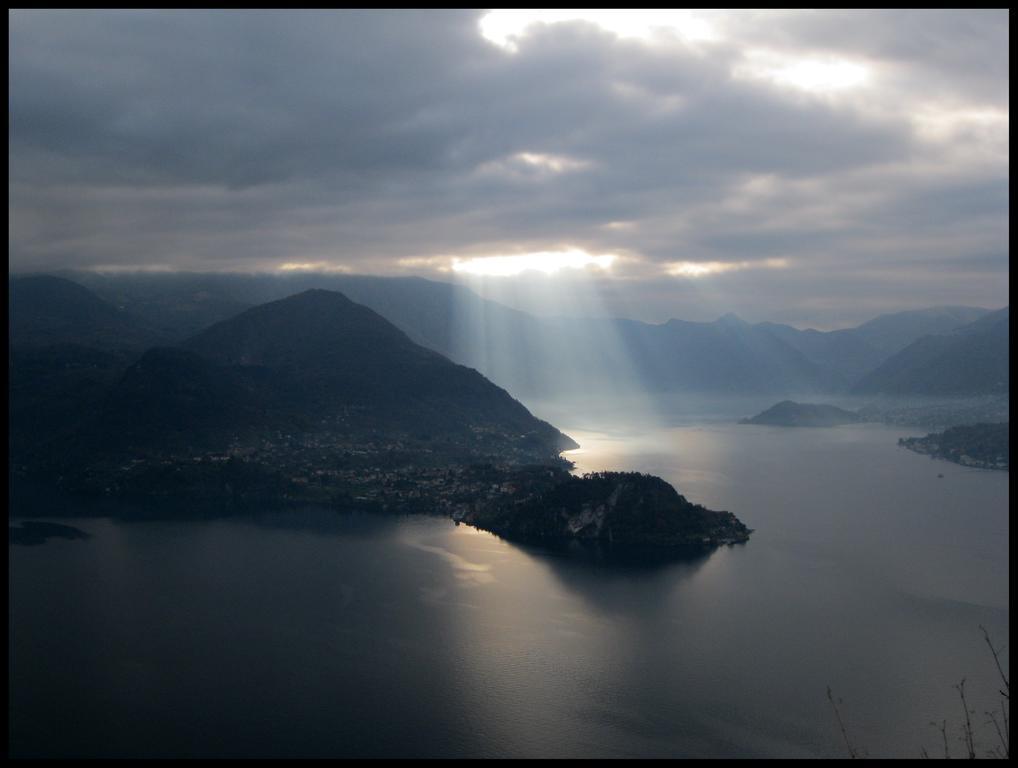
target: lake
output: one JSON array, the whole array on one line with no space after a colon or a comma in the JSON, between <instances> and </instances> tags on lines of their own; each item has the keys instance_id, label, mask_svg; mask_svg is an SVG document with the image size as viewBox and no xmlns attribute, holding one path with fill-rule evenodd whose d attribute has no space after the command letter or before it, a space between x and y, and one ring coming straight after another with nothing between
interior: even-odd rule
<instances>
[{"instance_id":1,"label":"lake","mask_svg":"<svg viewBox=\"0 0 1018 768\"><path fill-rule=\"evenodd\" d=\"M831 686L852 746L872 756L918 757L922 747L943 755L937 722L947 719L952 756L961 756L962 705L954 687L963 677L981 750L994 744L983 712L998 705L996 670L979 628L985 626L998 646L1009 643L1008 473L965 468L900 449L896 438L921 432L870 424L815 430L741 426L721 418L595 430L592 419L552 421L582 444L571 457L579 470L620 469L658 473L692 501L733 512L755 531L750 541L689 561L627 568L511 543L441 518L344 515L317 508L230 520L126 523L99 517L70 522L92 535L88 540L51 540L40 546L10 546L10 749L14 756L467 757L835 757L849 754L826 690Z\"/></svg>"}]
</instances>

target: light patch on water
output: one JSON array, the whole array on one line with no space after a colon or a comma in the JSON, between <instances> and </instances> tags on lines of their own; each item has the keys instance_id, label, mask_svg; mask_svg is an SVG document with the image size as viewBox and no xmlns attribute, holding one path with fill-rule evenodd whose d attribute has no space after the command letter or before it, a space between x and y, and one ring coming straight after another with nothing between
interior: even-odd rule
<instances>
[{"instance_id":1,"label":"light patch on water","mask_svg":"<svg viewBox=\"0 0 1018 768\"><path fill-rule=\"evenodd\" d=\"M415 539L404 539L402 543L413 548L432 553L446 560L453 567L455 576L460 582L470 586L488 584L497 581L491 571L491 564L472 562L456 553L444 548L427 544Z\"/></svg>"}]
</instances>

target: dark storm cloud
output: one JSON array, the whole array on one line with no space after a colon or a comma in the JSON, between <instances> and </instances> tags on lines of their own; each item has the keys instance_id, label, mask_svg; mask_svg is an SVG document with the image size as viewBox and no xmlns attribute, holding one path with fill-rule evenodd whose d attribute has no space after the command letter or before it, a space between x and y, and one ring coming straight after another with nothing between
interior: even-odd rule
<instances>
[{"instance_id":1,"label":"dark storm cloud","mask_svg":"<svg viewBox=\"0 0 1018 768\"><path fill-rule=\"evenodd\" d=\"M10 13L9 243L12 269L155 265L193 269L267 269L286 263L335 263L356 271L392 273L403 259L576 247L629 254L650 277L654 264L695 259L740 262L786 257L799 271L784 282L802 292L786 300L805 304L817 281L864 264L872 291L874 262L882 259L891 281L921 248L933 263L953 262L960 272L967 257L1007 251L1007 17L997 13L746 13L719 20L722 38L710 46L650 45L580 22L543 26L520 38L515 54L486 41L478 30L479 12L49 12ZM842 101L805 95L762 78L734 76L759 47L788 54L839 53L881 66L883 89ZM907 112L913 98L916 106L948 103L961 114L990 112L986 119L929 123L942 139L923 137ZM738 276L723 277L734 299Z\"/></svg>"},{"instance_id":2,"label":"dark storm cloud","mask_svg":"<svg viewBox=\"0 0 1018 768\"><path fill-rule=\"evenodd\" d=\"M463 50L454 17L405 13L394 18L370 13L252 13L230 12L174 13L132 12L74 14L53 12L44 14L15 14L12 18L11 96L14 143L81 162L86 168L63 166L74 180L207 183L241 187L340 172L350 174L442 166L453 131L408 130L401 124L443 98L451 72L458 64L449 47ZM431 45L441 35L442 45Z\"/></svg>"}]
</instances>

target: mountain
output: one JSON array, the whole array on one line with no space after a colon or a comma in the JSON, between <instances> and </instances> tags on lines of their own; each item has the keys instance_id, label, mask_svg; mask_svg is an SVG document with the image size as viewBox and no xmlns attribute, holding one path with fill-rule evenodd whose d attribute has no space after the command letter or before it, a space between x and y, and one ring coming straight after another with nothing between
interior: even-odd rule
<instances>
[{"instance_id":1,"label":"mountain","mask_svg":"<svg viewBox=\"0 0 1018 768\"><path fill-rule=\"evenodd\" d=\"M415 342L479 372L519 396L540 398L567 395L578 387L602 390L604 394L681 391L787 395L847 391L886 360L923 336L951 331L988 313L982 308L944 306L883 315L854 328L826 332L772 323L749 324L732 315L708 323L674 320L659 324L613 319L536 317L481 297L465 286L424 279L335 274L123 274L67 273L104 299L139 317L168 341L180 342L247 309L315 288L337 291L383 316Z\"/></svg>"},{"instance_id":2,"label":"mountain","mask_svg":"<svg viewBox=\"0 0 1018 768\"><path fill-rule=\"evenodd\" d=\"M711 511L687 501L660 478L631 474L572 477L558 452L579 446L478 373L417 344L382 316L337 292L315 289L242 311L175 346L149 348L111 387L89 389L89 407L76 413L69 405L83 400L57 389L53 396L66 401L64 429L51 431L52 438L19 445L17 461L11 461L10 514L74 514L83 510L132 517L228 514L277 506L320 504L339 509L403 513L445 514L513 538L545 542L577 539L616 548L649 547L656 551L705 550L724 543L745 542L751 532L730 513ZM51 360L29 361L18 370L51 369ZM88 369L89 356L75 347L80 367Z\"/></svg>"},{"instance_id":3,"label":"mountain","mask_svg":"<svg viewBox=\"0 0 1018 768\"><path fill-rule=\"evenodd\" d=\"M274 276L225 273L195 273L181 272L159 273L132 272L112 273L85 271L66 271L59 274L86 287L101 298L133 314L161 332L166 343L177 343L214 324L259 304L300 292L279 287L280 279Z\"/></svg>"},{"instance_id":4,"label":"mountain","mask_svg":"<svg viewBox=\"0 0 1018 768\"><path fill-rule=\"evenodd\" d=\"M118 308L76 282L53 276L40 275L13 278L9 280L9 338L12 346L40 346L54 344L71 344L101 349L138 350L159 341L160 334L139 318Z\"/></svg>"},{"instance_id":5,"label":"mountain","mask_svg":"<svg viewBox=\"0 0 1018 768\"><path fill-rule=\"evenodd\" d=\"M891 357L857 383L853 390L857 394L877 394L901 396L949 396L1004 395L1009 392L1009 307L984 315L975 321L946 333L924 336Z\"/></svg>"},{"instance_id":6,"label":"mountain","mask_svg":"<svg viewBox=\"0 0 1018 768\"><path fill-rule=\"evenodd\" d=\"M76 282L53 276L12 277L9 281L9 446L12 460L18 461L28 452L43 444L68 436L95 412L107 390L145 347L160 340L160 335L142 320L102 299Z\"/></svg>"},{"instance_id":7,"label":"mountain","mask_svg":"<svg viewBox=\"0 0 1018 768\"><path fill-rule=\"evenodd\" d=\"M335 275L322 285L316 285L311 278L293 279L294 283L306 283L308 287L321 287L342 292L352 300L371 308L403 331L414 341L465 365L484 371L480 356L471 350L471 326L478 326L490 329L505 329L513 336L526 336L537 331L541 323L531 315L483 298L465 286L417 278L387 278L353 275Z\"/></svg>"},{"instance_id":8,"label":"mountain","mask_svg":"<svg viewBox=\"0 0 1018 768\"><path fill-rule=\"evenodd\" d=\"M86 454L130 455L147 452L166 454L199 452L221 448L234 436L253 439L270 427L287 428L292 424L268 406L274 388L263 370L221 366L185 349L157 347L148 351L128 369L106 394L95 419L66 445L67 454L77 444L84 448Z\"/></svg>"},{"instance_id":9,"label":"mountain","mask_svg":"<svg viewBox=\"0 0 1018 768\"><path fill-rule=\"evenodd\" d=\"M123 354L72 344L12 347L9 358L9 447L11 459L18 462L27 453L48 442L61 440L71 434L93 415L100 406L109 388L113 386L130 363L131 358Z\"/></svg>"},{"instance_id":10,"label":"mountain","mask_svg":"<svg viewBox=\"0 0 1018 768\"><path fill-rule=\"evenodd\" d=\"M99 296L139 316L177 342L250 308L312 289L339 291L355 302L373 309L406 333L413 341L455 359L463 337L460 328L469 320L502 327L531 320L526 314L482 298L466 287L422 278L310 273L282 274L172 273L167 274L68 272L66 276L88 287Z\"/></svg>"},{"instance_id":11,"label":"mountain","mask_svg":"<svg viewBox=\"0 0 1018 768\"><path fill-rule=\"evenodd\" d=\"M415 342L476 370L518 395L547 396L572 391L578 386L616 391L646 388L652 391L684 390L734 392L803 392L827 389L838 380L795 348L731 315L709 324L675 320L662 324L610 319L539 318L483 298L464 286L423 279L333 274L266 275L180 274L167 275L74 273L101 296L121 304L181 341L203 328L201 323L214 324L254 306L315 288L337 291L383 316Z\"/></svg>"},{"instance_id":12,"label":"mountain","mask_svg":"<svg viewBox=\"0 0 1018 768\"><path fill-rule=\"evenodd\" d=\"M957 306L942 306L883 315L854 328L855 335L875 349L887 355L896 353L923 336L946 333L971 323L989 314L989 310L980 308Z\"/></svg>"},{"instance_id":13,"label":"mountain","mask_svg":"<svg viewBox=\"0 0 1018 768\"><path fill-rule=\"evenodd\" d=\"M739 424L797 427L829 427L864 421L858 414L827 404L807 404L790 401L783 401L753 417L741 420Z\"/></svg>"},{"instance_id":14,"label":"mountain","mask_svg":"<svg viewBox=\"0 0 1018 768\"><path fill-rule=\"evenodd\" d=\"M834 385L830 375L792 346L729 313L711 324L674 320L660 325L650 325L618 320L623 337L630 348L637 351L634 360L644 379L656 389L721 393L770 393L823 391Z\"/></svg>"},{"instance_id":15,"label":"mountain","mask_svg":"<svg viewBox=\"0 0 1018 768\"><path fill-rule=\"evenodd\" d=\"M887 356L872 346L851 329L847 329L825 332L809 329L802 330L786 325L771 323L759 323L757 328L773 335L801 353L808 359L835 378L835 389L846 389L861 376L881 363Z\"/></svg>"},{"instance_id":16,"label":"mountain","mask_svg":"<svg viewBox=\"0 0 1018 768\"><path fill-rule=\"evenodd\" d=\"M335 292L313 290L254 308L215 325L176 348L153 348L132 365L107 395L97 417L59 450L73 463L95 457L117 461L142 455L175 457L206 452L277 452L292 460L296 450L280 447L300 444L300 451L327 453L326 445L354 447L363 453L388 447L426 456L489 457L548 460L575 444L552 426L533 417L526 408L483 376L415 343L381 316Z\"/></svg>"},{"instance_id":17,"label":"mountain","mask_svg":"<svg viewBox=\"0 0 1018 768\"><path fill-rule=\"evenodd\" d=\"M761 323L757 327L772 334L799 351L810 360L838 378L838 389L847 389L890 357L925 335L948 332L986 315L988 310L970 307L935 307L883 315L854 328L824 332L811 329L802 330L776 323Z\"/></svg>"},{"instance_id":18,"label":"mountain","mask_svg":"<svg viewBox=\"0 0 1018 768\"><path fill-rule=\"evenodd\" d=\"M183 347L222 365L270 368L295 406L328 409L339 403L373 409L373 420L412 421L423 427L434 424L438 429L449 423L485 425L518 433L536 432L557 440L557 431L536 419L517 401L472 369L455 364L443 356L417 344L382 316L336 292L315 289L251 309L184 342Z\"/></svg>"}]
</instances>

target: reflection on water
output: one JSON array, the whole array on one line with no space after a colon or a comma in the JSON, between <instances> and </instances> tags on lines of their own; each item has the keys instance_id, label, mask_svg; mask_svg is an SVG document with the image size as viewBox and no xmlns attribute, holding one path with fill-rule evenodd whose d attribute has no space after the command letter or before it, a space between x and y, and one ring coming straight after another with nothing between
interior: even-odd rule
<instances>
[{"instance_id":1,"label":"reflection on water","mask_svg":"<svg viewBox=\"0 0 1018 768\"><path fill-rule=\"evenodd\" d=\"M692 501L734 512L755 531L749 543L685 561L620 563L595 551L522 547L442 518L337 515L323 508L221 521L118 523L105 518L75 521L91 538L10 549L10 723L12 751L23 755L334 756L662 756L844 756L843 741L826 698L826 686L834 689L853 742L873 755L914 756L939 742L931 721L958 723L955 684L964 676L971 706L981 713L995 705L996 674L977 627L986 625L998 644L1008 643L1008 476L933 461L895 446L903 432L873 425L811 431L739 426L719 421L675 428L637 427L632 435L571 429L563 430L580 440L577 470L636 469L662 475Z\"/></svg>"},{"instance_id":2,"label":"reflection on water","mask_svg":"<svg viewBox=\"0 0 1018 768\"><path fill-rule=\"evenodd\" d=\"M416 536L403 538L403 544L419 550L432 553L444 559L451 567L456 578L464 583L479 585L491 583L496 580L491 571L493 566L488 563L472 562L461 555L447 548L428 544Z\"/></svg>"}]
</instances>

